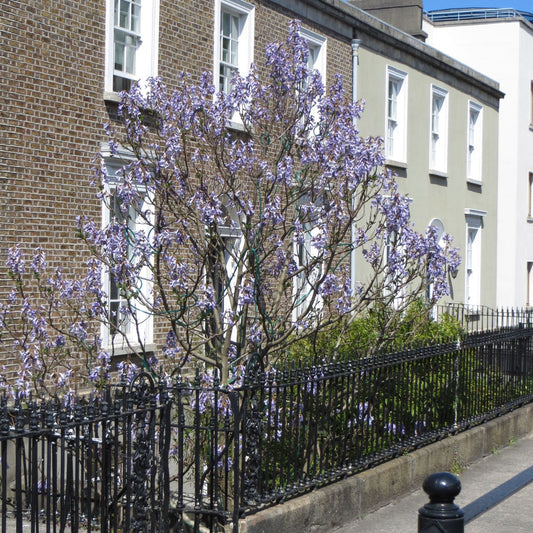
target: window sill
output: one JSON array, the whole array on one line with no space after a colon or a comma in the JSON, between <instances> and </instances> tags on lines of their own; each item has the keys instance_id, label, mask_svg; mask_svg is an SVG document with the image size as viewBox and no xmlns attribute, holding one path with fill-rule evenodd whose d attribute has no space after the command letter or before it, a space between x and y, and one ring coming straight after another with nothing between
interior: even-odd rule
<instances>
[{"instance_id":1,"label":"window sill","mask_svg":"<svg viewBox=\"0 0 533 533\"><path fill-rule=\"evenodd\" d=\"M429 175L432 177L440 178L446 180L448 179L448 175L447 172L436 170L430 169L429 171Z\"/></svg>"},{"instance_id":2,"label":"window sill","mask_svg":"<svg viewBox=\"0 0 533 533\"><path fill-rule=\"evenodd\" d=\"M483 182L480 180L475 179L471 178L467 178L467 180L466 180L468 184L480 187L483 185Z\"/></svg>"},{"instance_id":3,"label":"window sill","mask_svg":"<svg viewBox=\"0 0 533 533\"><path fill-rule=\"evenodd\" d=\"M120 103L121 99L119 93L115 92L104 91L104 93L103 97L105 102Z\"/></svg>"},{"instance_id":4,"label":"window sill","mask_svg":"<svg viewBox=\"0 0 533 533\"><path fill-rule=\"evenodd\" d=\"M227 124L228 129L239 132L244 132L245 130L243 123L239 121L230 120Z\"/></svg>"},{"instance_id":5,"label":"window sill","mask_svg":"<svg viewBox=\"0 0 533 533\"><path fill-rule=\"evenodd\" d=\"M407 169L409 165L405 162L390 159L386 159L385 162L385 166L390 167L401 169Z\"/></svg>"},{"instance_id":6,"label":"window sill","mask_svg":"<svg viewBox=\"0 0 533 533\"><path fill-rule=\"evenodd\" d=\"M143 351L141 346L137 345L133 345L130 347L121 343L121 346L108 346L104 348L110 354L112 358L119 357L134 355L134 356L138 356L143 353L153 353L156 349L156 344L146 344Z\"/></svg>"}]
</instances>

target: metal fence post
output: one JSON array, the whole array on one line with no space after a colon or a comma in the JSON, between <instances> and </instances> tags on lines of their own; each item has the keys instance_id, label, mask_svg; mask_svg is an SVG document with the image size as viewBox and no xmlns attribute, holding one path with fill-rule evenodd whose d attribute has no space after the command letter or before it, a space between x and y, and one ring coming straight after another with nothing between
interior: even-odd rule
<instances>
[{"instance_id":1,"label":"metal fence post","mask_svg":"<svg viewBox=\"0 0 533 533\"><path fill-rule=\"evenodd\" d=\"M419 509L418 524L418 533L428 533L436 531L444 533L464 533L464 512L453 502L455 498L461 491L461 484L458 478L452 474L447 472L440 472L432 474L426 478L423 484L423 489L429 495L430 501Z\"/></svg>"}]
</instances>

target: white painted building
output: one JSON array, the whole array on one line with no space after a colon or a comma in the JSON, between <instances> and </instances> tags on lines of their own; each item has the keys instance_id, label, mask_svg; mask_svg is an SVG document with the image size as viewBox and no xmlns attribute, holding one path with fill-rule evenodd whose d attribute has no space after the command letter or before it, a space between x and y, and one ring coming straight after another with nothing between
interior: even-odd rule
<instances>
[{"instance_id":1,"label":"white painted building","mask_svg":"<svg viewBox=\"0 0 533 533\"><path fill-rule=\"evenodd\" d=\"M498 192L498 214L497 249L497 306L533 306L533 14L507 9L449 9L429 12L424 20L423 29L428 35L426 43L470 66L500 83L500 88L506 95L500 102Z\"/></svg>"}]
</instances>

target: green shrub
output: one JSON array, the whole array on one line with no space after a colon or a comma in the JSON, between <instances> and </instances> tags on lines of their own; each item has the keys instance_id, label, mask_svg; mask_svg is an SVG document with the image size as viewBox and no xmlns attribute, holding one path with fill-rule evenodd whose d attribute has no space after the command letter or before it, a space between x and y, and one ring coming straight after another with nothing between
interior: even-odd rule
<instances>
[{"instance_id":1,"label":"green shrub","mask_svg":"<svg viewBox=\"0 0 533 533\"><path fill-rule=\"evenodd\" d=\"M387 352L405 349L411 347L442 343L457 339L464 331L459 322L451 316L446 314L441 316L438 321L433 319L430 311L422 300L412 304L402 315L393 309L377 308L372 309L363 316L352 318L348 323L340 324L293 344L287 355L288 359L296 362L307 363L370 356L382 351Z\"/></svg>"}]
</instances>

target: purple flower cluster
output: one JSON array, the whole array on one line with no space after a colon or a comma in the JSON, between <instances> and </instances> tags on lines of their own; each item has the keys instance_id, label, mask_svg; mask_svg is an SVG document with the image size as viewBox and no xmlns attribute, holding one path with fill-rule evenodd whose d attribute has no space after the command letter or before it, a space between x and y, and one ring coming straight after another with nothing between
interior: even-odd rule
<instances>
[{"instance_id":1,"label":"purple flower cluster","mask_svg":"<svg viewBox=\"0 0 533 533\"><path fill-rule=\"evenodd\" d=\"M0 342L9 345L19 354L20 364L19 372L11 385L5 388L15 397L27 397L33 393L47 393L56 396L68 396L80 379L73 366L81 354L86 354L88 364L86 377L90 378L98 374L100 383L106 381L110 358L100 348L98 325L102 318L104 296L101 285L101 271L98 262L91 260L86 265L85 275L74 280L66 279L60 267L48 268L45 252L39 247L27 263L19 246L9 250L6 265L14 286L6 303L0 303Z\"/></svg>"}]
</instances>

